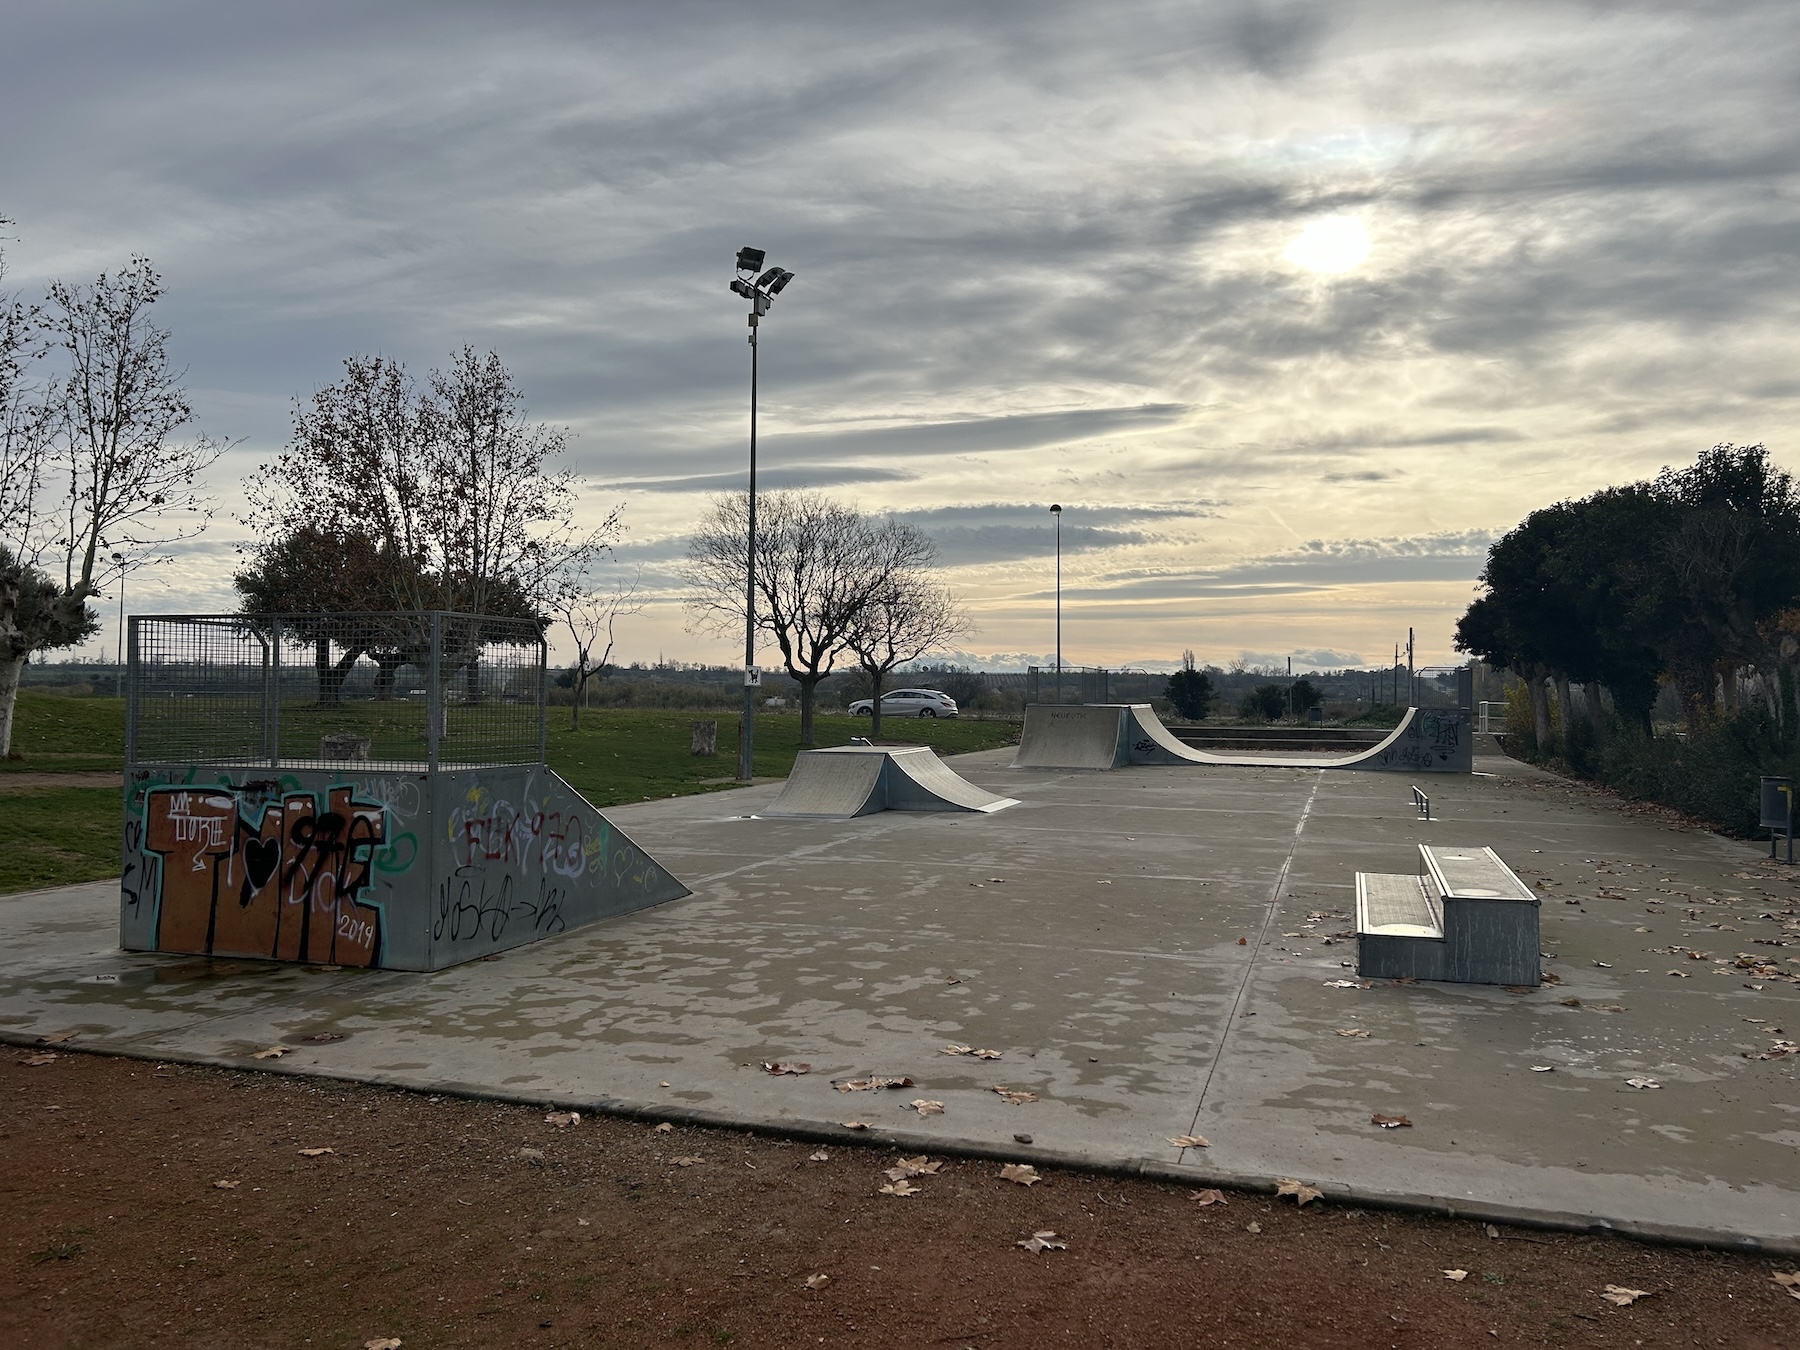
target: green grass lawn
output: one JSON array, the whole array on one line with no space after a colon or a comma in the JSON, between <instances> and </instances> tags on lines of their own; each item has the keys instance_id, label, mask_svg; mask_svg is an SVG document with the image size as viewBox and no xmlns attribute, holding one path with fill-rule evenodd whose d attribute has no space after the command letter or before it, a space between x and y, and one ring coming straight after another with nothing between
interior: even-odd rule
<instances>
[{"instance_id":1,"label":"green grass lawn","mask_svg":"<svg viewBox=\"0 0 1800 1350\"><path fill-rule=\"evenodd\" d=\"M547 730L547 758L551 767L598 807L732 787L736 768L736 715L719 715L718 756L698 759L690 754L692 724L713 715L650 709L589 710L578 733L568 728L568 709L553 708ZM0 794L0 893L116 876L119 862L117 789L44 787ZM0 765L0 773L122 769L123 711L121 702L21 691L15 723L16 759ZM945 755L1015 744L1019 724L1003 721L891 719L883 723L884 741L930 745ZM757 719L756 773L760 777L785 777L798 754L798 713L761 713ZM846 745L853 736L869 734L868 719L824 714L815 719L816 746Z\"/></svg>"},{"instance_id":2,"label":"green grass lawn","mask_svg":"<svg viewBox=\"0 0 1800 1350\"><path fill-rule=\"evenodd\" d=\"M0 794L0 894L119 876L120 863L120 791L112 788L43 788Z\"/></svg>"}]
</instances>

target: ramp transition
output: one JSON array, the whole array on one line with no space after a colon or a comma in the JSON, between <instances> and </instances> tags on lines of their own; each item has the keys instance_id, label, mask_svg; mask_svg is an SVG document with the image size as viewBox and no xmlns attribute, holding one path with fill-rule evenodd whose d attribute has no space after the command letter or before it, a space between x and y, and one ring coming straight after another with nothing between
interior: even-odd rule
<instances>
[{"instance_id":1,"label":"ramp transition","mask_svg":"<svg viewBox=\"0 0 1800 1350\"><path fill-rule=\"evenodd\" d=\"M1198 764L1459 773L1472 772L1472 730L1467 709L1410 708L1398 727L1377 745L1351 755L1304 754L1272 755L1220 755L1185 745L1168 730L1150 704L1101 704L1093 705L1029 705L1014 767L1110 769L1134 765Z\"/></svg>"},{"instance_id":2,"label":"ramp transition","mask_svg":"<svg viewBox=\"0 0 1800 1350\"><path fill-rule=\"evenodd\" d=\"M993 795L957 774L928 747L849 746L801 752L777 800L759 816L798 818L852 818L885 810L921 812L994 812L1018 803L1015 799Z\"/></svg>"}]
</instances>

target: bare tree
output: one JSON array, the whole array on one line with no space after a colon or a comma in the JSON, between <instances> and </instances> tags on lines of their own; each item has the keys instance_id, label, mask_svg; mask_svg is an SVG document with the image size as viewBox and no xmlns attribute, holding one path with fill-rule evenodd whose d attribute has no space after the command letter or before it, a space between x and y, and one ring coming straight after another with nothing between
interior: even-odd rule
<instances>
[{"instance_id":1,"label":"bare tree","mask_svg":"<svg viewBox=\"0 0 1800 1350\"><path fill-rule=\"evenodd\" d=\"M860 512L813 492L776 491L760 494L755 583L757 627L776 642L788 674L800 687L801 712L800 745L812 746L817 685L830 675L845 647L851 627L870 598L871 586L881 575L873 532ZM747 493L716 497L690 542L686 575L692 589L688 603L692 628L729 634L741 630L745 592L747 541Z\"/></svg>"},{"instance_id":2,"label":"bare tree","mask_svg":"<svg viewBox=\"0 0 1800 1350\"><path fill-rule=\"evenodd\" d=\"M421 390L399 363L380 356L348 358L343 379L316 392L309 406L296 406L291 443L249 484L250 523L264 541L251 552L259 567L306 530L367 546L375 560L364 608L449 609L484 615L539 618L564 576L584 569L605 553L621 530L621 507L592 527L576 523L577 485L574 473L556 463L567 447L564 432L528 420L521 393L495 352L479 355L465 346L447 371L433 371Z\"/></svg>"},{"instance_id":3,"label":"bare tree","mask_svg":"<svg viewBox=\"0 0 1800 1350\"><path fill-rule=\"evenodd\" d=\"M889 673L970 630L971 622L949 591L930 576L936 560L935 547L928 536L911 524L890 519L872 531L875 570L871 576L868 599L847 628L846 646L871 684L871 737L881 736L881 700L884 683Z\"/></svg>"},{"instance_id":4,"label":"bare tree","mask_svg":"<svg viewBox=\"0 0 1800 1350\"><path fill-rule=\"evenodd\" d=\"M202 531L212 513L198 481L225 446L203 435L178 440L193 411L167 351L168 332L154 323L149 308L164 294L160 278L145 258L134 257L125 268L83 287L54 282L42 311L23 311L14 299L0 322L0 416L4 416L4 488L0 488L0 755L8 754L20 671L31 653L75 645L99 628L88 602L124 572L169 559L167 548ZM57 359L51 377L35 383L24 379L29 342Z\"/></svg>"},{"instance_id":5,"label":"bare tree","mask_svg":"<svg viewBox=\"0 0 1800 1350\"><path fill-rule=\"evenodd\" d=\"M627 578L619 578L610 586L598 587L587 585L585 575L557 592L549 603L553 613L569 632L576 648L576 659L572 670L574 695L571 716L571 730L578 730L590 680L597 675L603 679L609 667L619 620L642 611L645 602L640 598L642 568Z\"/></svg>"}]
</instances>

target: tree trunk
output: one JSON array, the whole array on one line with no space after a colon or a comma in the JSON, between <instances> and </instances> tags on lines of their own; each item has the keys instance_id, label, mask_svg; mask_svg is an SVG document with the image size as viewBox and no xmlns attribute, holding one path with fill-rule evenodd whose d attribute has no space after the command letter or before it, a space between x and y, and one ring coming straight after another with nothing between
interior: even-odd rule
<instances>
[{"instance_id":1,"label":"tree trunk","mask_svg":"<svg viewBox=\"0 0 1800 1350\"><path fill-rule=\"evenodd\" d=\"M1557 697L1557 708L1560 716L1561 732L1559 749L1567 756L1573 720L1573 707L1570 688L1570 681L1566 675L1558 674L1554 679Z\"/></svg>"},{"instance_id":2,"label":"tree trunk","mask_svg":"<svg viewBox=\"0 0 1800 1350\"><path fill-rule=\"evenodd\" d=\"M821 674L803 673L792 676L800 686L800 729L799 744L802 749L810 748L814 745L813 727L817 686L825 676Z\"/></svg>"},{"instance_id":3,"label":"tree trunk","mask_svg":"<svg viewBox=\"0 0 1800 1350\"><path fill-rule=\"evenodd\" d=\"M1740 703L1736 666L1729 662L1721 663L1719 671L1719 701L1727 713L1739 709Z\"/></svg>"},{"instance_id":4,"label":"tree trunk","mask_svg":"<svg viewBox=\"0 0 1800 1350\"><path fill-rule=\"evenodd\" d=\"M1540 672L1535 674L1527 681L1531 697L1537 750L1538 755L1547 754L1550 746L1551 728L1546 677Z\"/></svg>"},{"instance_id":5,"label":"tree trunk","mask_svg":"<svg viewBox=\"0 0 1800 1350\"><path fill-rule=\"evenodd\" d=\"M871 740L879 740L881 733L881 702L884 672L875 670L866 670L870 677L872 690L871 709Z\"/></svg>"},{"instance_id":6,"label":"tree trunk","mask_svg":"<svg viewBox=\"0 0 1800 1350\"><path fill-rule=\"evenodd\" d=\"M577 732L580 728L580 715L589 675L585 668L577 671L573 692L571 715L571 729Z\"/></svg>"},{"instance_id":7,"label":"tree trunk","mask_svg":"<svg viewBox=\"0 0 1800 1350\"><path fill-rule=\"evenodd\" d=\"M22 672L26 659L24 655L0 660L0 759L10 758L12 751L12 732L16 700Z\"/></svg>"},{"instance_id":8,"label":"tree trunk","mask_svg":"<svg viewBox=\"0 0 1800 1350\"><path fill-rule=\"evenodd\" d=\"M1594 734L1596 743L1605 743L1607 725L1601 687L1597 682L1590 681L1583 684L1583 690L1586 715Z\"/></svg>"}]
</instances>

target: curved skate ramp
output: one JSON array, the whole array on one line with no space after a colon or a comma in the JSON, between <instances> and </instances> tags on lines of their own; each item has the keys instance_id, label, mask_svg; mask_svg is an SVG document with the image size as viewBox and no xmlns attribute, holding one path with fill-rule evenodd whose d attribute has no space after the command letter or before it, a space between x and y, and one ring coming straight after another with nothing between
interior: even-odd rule
<instances>
[{"instance_id":1,"label":"curved skate ramp","mask_svg":"<svg viewBox=\"0 0 1800 1350\"><path fill-rule=\"evenodd\" d=\"M928 747L851 746L801 752L776 802L758 816L797 818L852 818L885 810L921 812L994 812L1018 803L1015 799L993 795L958 775Z\"/></svg>"},{"instance_id":2,"label":"curved skate ramp","mask_svg":"<svg viewBox=\"0 0 1800 1350\"><path fill-rule=\"evenodd\" d=\"M1466 709L1411 708L1396 729L1376 745L1351 755L1220 755L1185 745L1166 728L1150 704L1082 705L1083 706L1033 705L1028 708L1015 767L1110 769L1132 764L1149 765L1200 764L1245 766L1356 769L1378 771L1468 773L1472 771L1472 729ZM1105 751L1109 727L1118 739L1110 755Z\"/></svg>"}]
</instances>

